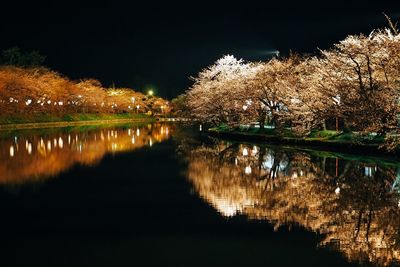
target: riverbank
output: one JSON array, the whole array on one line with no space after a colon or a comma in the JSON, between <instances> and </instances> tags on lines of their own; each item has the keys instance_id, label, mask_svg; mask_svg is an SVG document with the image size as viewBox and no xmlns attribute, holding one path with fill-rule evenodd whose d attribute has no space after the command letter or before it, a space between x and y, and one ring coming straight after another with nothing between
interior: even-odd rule
<instances>
[{"instance_id":1,"label":"riverbank","mask_svg":"<svg viewBox=\"0 0 400 267\"><path fill-rule=\"evenodd\" d=\"M366 152L376 154L398 154L398 150L390 153L384 150L379 148L383 142L383 137L371 135L367 137L358 135L355 133L346 133L339 131L338 132L329 130L311 132L307 137L296 137L288 128L279 133L274 129L244 128L236 128L234 129L222 126L220 127L211 128L207 130L208 134L216 137L244 141L264 142L274 144L287 144L296 146L311 147L315 147L332 151L343 152L348 152L352 149L352 152Z\"/></svg>"},{"instance_id":2,"label":"riverbank","mask_svg":"<svg viewBox=\"0 0 400 267\"><path fill-rule=\"evenodd\" d=\"M156 118L145 114L87 114L81 113L83 114L74 114L59 116L45 114L28 116L0 117L0 130L8 130L27 129L44 128L63 127L89 125L114 124L134 122L153 122L157 120Z\"/></svg>"}]
</instances>

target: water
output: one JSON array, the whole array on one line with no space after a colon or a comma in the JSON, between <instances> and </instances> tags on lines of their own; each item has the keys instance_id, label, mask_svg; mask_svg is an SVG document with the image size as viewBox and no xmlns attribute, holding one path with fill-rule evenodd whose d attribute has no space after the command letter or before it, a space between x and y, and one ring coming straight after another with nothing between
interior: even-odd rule
<instances>
[{"instance_id":1,"label":"water","mask_svg":"<svg viewBox=\"0 0 400 267\"><path fill-rule=\"evenodd\" d=\"M400 164L394 159L341 154L294 148L230 142L210 138L189 127L175 124L144 124L96 128L74 128L0 133L0 192L1 266L335 266L400 265Z\"/></svg>"}]
</instances>

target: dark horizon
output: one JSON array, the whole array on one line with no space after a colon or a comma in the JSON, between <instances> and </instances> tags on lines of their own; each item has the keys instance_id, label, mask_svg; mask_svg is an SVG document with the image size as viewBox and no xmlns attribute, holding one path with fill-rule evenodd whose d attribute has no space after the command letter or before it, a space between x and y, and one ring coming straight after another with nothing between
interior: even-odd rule
<instances>
[{"instance_id":1,"label":"dark horizon","mask_svg":"<svg viewBox=\"0 0 400 267\"><path fill-rule=\"evenodd\" d=\"M176 3L162 4L153 3L124 5L116 3L105 6L69 5L60 3L48 6L33 5L20 10L18 6L4 6L5 13L0 17L0 27L3 37L0 46L1 50L16 46L24 50L37 50L46 57L45 65L73 79L88 78L98 79L106 86L130 87L138 91L144 91L150 88L154 89L157 95L168 98L172 98L185 91L192 82L188 79L223 55L228 54L247 60L265 60L271 57L271 51L279 50L283 56L291 50L300 53L316 53L317 48L326 49L350 34L368 34L374 29L386 27L388 24L382 12L386 13L396 22L400 16L400 3L387 3L383 2L371 4L360 1L331 1L322 3L263 3L247 2L241 5L225 3L209 4L205 2L181 4Z\"/></svg>"}]
</instances>

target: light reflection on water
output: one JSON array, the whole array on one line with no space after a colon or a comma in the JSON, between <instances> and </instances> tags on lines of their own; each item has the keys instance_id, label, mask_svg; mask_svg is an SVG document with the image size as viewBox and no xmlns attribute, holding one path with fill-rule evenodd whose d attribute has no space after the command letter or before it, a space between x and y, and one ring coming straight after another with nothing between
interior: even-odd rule
<instances>
[{"instance_id":1,"label":"light reflection on water","mask_svg":"<svg viewBox=\"0 0 400 267\"><path fill-rule=\"evenodd\" d=\"M169 138L173 134L176 142L169 142L172 151L185 162L186 177L198 195L212 206L224 217L242 215L252 220L257 220L274 225L277 232L283 226L290 228L300 227L322 235L321 246L340 252L350 261L363 263L372 262L382 266L400 262L400 163L378 159L352 157L317 151L300 151L292 148L286 149L261 145L232 143L219 141L198 143L192 136L188 138L172 125L164 124L152 124L143 126L128 126L84 131L72 130L53 133L34 133L24 134L18 133L0 139L0 184L4 185L30 183L47 179L67 170L77 164L92 166L100 162L104 155L130 151L141 148L147 148ZM176 223L168 217L170 209L179 208L179 204L187 201L186 192L178 187L173 195L167 190L156 190L163 186L151 179L142 179L148 181L147 188L138 190L145 193L157 191L166 192L158 199L156 195L151 195L155 202L169 200L165 196L172 196L174 200L156 220L150 218L146 225L151 221L156 221L158 227L169 222ZM135 168L142 168L152 178L159 174L146 165L136 164ZM147 211L155 206L140 202L139 198L131 200L142 207L147 216ZM77 183L73 182L71 187L63 183L61 193L65 190L69 196ZM189 230L196 227L189 224L193 218L197 224L198 217L194 216L186 220ZM109 197L101 190L96 203ZM185 218L185 209L174 214L176 218ZM53 223L50 213L38 213L50 216L39 219ZM174 187L173 178L175 174L171 174L168 186ZM107 185L112 193L112 181L106 180ZM104 219L114 213L105 211ZM291 244L286 244L289 249L298 249ZM198 207L194 206L192 212L196 215ZM248 221L241 221L246 229ZM29 212L23 218L31 219ZM126 198L135 196L129 192ZM8 202L12 208L15 202ZM104 211L103 206L98 209Z\"/></svg>"},{"instance_id":2,"label":"light reflection on water","mask_svg":"<svg viewBox=\"0 0 400 267\"><path fill-rule=\"evenodd\" d=\"M185 148L185 156L188 163L187 177L193 185L199 196L209 203L223 216L230 217L241 214L251 219L267 221L278 231L281 226L291 227L298 226L323 235L321 246L340 251L348 260L362 263L371 262L380 265L400 264L400 164L393 162L380 162L355 158L341 158L332 153L304 152L298 150L230 143L214 140L214 142Z\"/></svg>"},{"instance_id":3,"label":"light reflection on water","mask_svg":"<svg viewBox=\"0 0 400 267\"><path fill-rule=\"evenodd\" d=\"M130 151L141 148L146 146L150 147L155 143L160 142L169 138L171 131L171 125L161 124L151 124L144 126L134 126L118 127L85 131L73 130L68 132L62 131L58 133L46 134L24 134L21 132L17 132L10 136L4 137L0 139L0 184L19 184L38 181L54 176L72 167L76 164L80 164L91 166L96 164L108 153L116 153Z\"/></svg>"}]
</instances>

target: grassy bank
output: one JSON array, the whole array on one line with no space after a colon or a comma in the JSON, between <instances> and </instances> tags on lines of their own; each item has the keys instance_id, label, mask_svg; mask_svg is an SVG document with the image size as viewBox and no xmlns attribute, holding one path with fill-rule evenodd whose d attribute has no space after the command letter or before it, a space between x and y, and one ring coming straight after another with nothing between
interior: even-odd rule
<instances>
[{"instance_id":1,"label":"grassy bank","mask_svg":"<svg viewBox=\"0 0 400 267\"><path fill-rule=\"evenodd\" d=\"M384 141L382 136L376 136L372 135L368 136L362 136L352 132L348 133L334 131L330 130L318 131L314 131L304 137L297 137L289 128L279 132L275 129L265 129L241 127L237 128L230 128L226 126L219 126L221 127L209 128L208 133L214 136L231 139L264 142L282 144L287 144L303 146L326 148L337 151L347 151L350 149L355 149L359 151L365 151L381 153L385 153L384 151L379 149L379 147Z\"/></svg>"},{"instance_id":2,"label":"grassy bank","mask_svg":"<svg viewBox=\"0 0 400 267\"><path fill-rule=\"evenodd\" d=\"M0 116L0 125L14 124L31 123L57 122L67 122L82 121L105 120L128 119L150 119L151 117L145 114L133 114L129 113L113 114L107 114L97 113L93 114L89 113L79 113L75 114L62 115L50 114L36 114L32 115L28 114L11 116Z\"/></svg>"},{"instance_id":3,"label":"grassy bank","mask_svg":"<svg viewBox=\"0 0 400 267\"><path fill-rule=\"evenodd\" d=\"M77 127L101 125L120 124L136 122L153 122L157 120L156 118L143 114L76 114L61 116L42 114L44 115L26 116L0 117L0 130L5 131L25 129L47 128L66 127Z\"/></svg>"},{"instance_id":4,"label":"grassy bank","mask_svg":"<svg viewBox=\"0 0 400 267\"><path fill-rule=\"evenodd\" d=\"M35 135L43 137L51 135L58 133L75 133L86 132L95 130L108 129L111 127L116 127L123 129L128 129L132 127L142 127L148 125L149 121L147 120L141 120L130 122L123 121L119 120L110 120L108 121L99 121L104 123L84 123L76 125L70 125L66 124L55 127L42 127L44 123L38 123L39 127L24 127L20 128L16 127L11 127L7 129L2 129L0 125L0 138L21 137L27 137ZM26 125L24 124L17 124L20 125Z\"/></svg>"}]
</instances>

